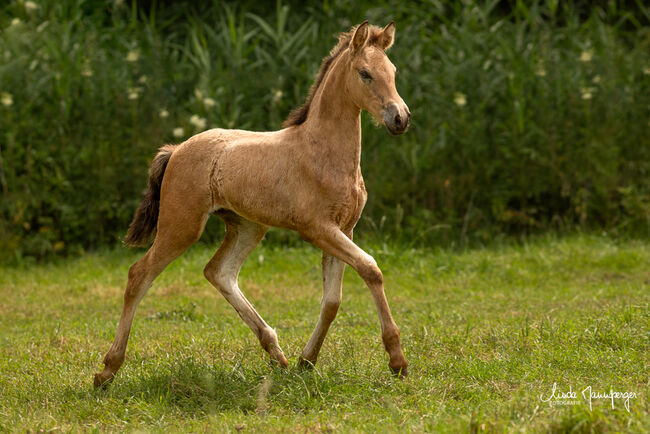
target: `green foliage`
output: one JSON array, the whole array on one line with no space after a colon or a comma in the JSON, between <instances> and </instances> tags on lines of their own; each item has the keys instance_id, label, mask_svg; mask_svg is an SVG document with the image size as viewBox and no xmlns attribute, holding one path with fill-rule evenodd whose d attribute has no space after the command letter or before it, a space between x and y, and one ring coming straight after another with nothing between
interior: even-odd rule
<instances>
[{"instance_id":1,"label":"green foliage","mask_svg":"<svg viewBox=\"0 0 650 434\"><path fill-rule=\"evenodd\" d=\"M413 112L413 128L397 139L365 122L363 166L370 197L359 231L374 237L408 239L416 243L485 240L504 234L576 226L603 227L613 232L647 234L650 229L650 55L649 19L641 5L620 11L612 1L607 8L574 9L557 3L427 2L416 5L398 1L379 7L370 2L328 2L308 7L277 4L275 9L253 3L218 3L194 6L189 2L146 8L126 2L69 0L33 2L15 1L0 8L0 217L0 257L43 256L115 243L123 235L146 183L147 166L160 144L179 141L205 128L277 129L290 110L302 102L322 58L335 43L334 35L365 19L381 25L394 18L398 26L396 43L389 55L398 68L398 89Z\"/></svg>"},{"instance_id":2,"label":"green foliage","mask_svg":"<svg viewBox=\"0 0 650 434\"><path fill-rule=\"evenodd\" d=\"M520 1L511 15L498 18L489 6L459 5L451 14L447 7L431 7L427 18L398 33L398 43L391 54L400 68L400 89L413 111L414 127L396 146L366 145L366 167L377 165L383 170L365 171L377 208L370 208L370 216L388 215L397 225L428 230L442 223L487 240L494 232L542 229L576 224L602 226L620 230L627 225L648 233L650 201L650 140L647 135L650 119L650 33L646 26L627 34L601 20L598 8L584 23L565 10L560 24L550 5L527 8ZM426 44L411 40L415 32Z\"/></svg>"},{"instance_id":3,"label":"green foliage","mask_svg":"<svg viewBox=\"0 0 650 434\"><path fill-rule=\"evenodd\" d=\"M138 308L124 365L108 390L92 390L92 379L112 341L122 305L122 295L129 266L139 255L120 249L25 267L0 267L0 431L201 432L534 432L648 432L650 425L648 378L650 331L649 244L640 242L620 242L602 237L544 237L520 245L495 243L489 248L456 250L419 250L393 244L377 249L367 245L383 270L387 293L409 363L409 377L399 381L390 375L375 306L367 288L354 272L346 271L343 302L313 371L297 370L297 360L317 321L321 295L320 254L306 244L297 250L267 245L257 249L241 271L240 286L275 331L291 366L285 371L273 369L254 335L224 298L204 279L202 271L214 248L198 244L160 276ZM622 400L593 399L591 411L580 392L590 385L594 392L635 392L627 411ZM578 395L574 405L552 405L539 399L549 396L554 382L562 393L571 388Z\"/></svg>"}]
</instances>

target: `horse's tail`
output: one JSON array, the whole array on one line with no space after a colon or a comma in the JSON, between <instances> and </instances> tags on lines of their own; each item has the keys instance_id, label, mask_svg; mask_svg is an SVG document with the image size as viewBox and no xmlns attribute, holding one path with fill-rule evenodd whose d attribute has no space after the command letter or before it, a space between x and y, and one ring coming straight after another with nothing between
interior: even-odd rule
<instances>
[{"instance_id":1,"label":"horse's tail","mask_svg":"<svg viewBox=\"0 0 650 434\"><path fill-rule=\"evenodd\" d=\"M163 178L168 162L177 145L164 145L159 150L151 165L149 172L148 188L144 195L141 203L137 210L128 230L127 234L123 242L125 245L134 246L144 246L149 244L153 235L156 230L158 218L160 201L160 191Z\"/></svg>"}]
</instances>

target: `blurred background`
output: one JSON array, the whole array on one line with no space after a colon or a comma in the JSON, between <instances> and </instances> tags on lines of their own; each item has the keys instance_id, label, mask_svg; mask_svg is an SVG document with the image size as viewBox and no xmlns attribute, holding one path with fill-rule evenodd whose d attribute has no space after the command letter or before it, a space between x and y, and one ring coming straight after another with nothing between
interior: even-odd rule
<instances>
[{"instance_id":1,"label":"blurred background","mask_svg":"<svg viewBox=\"0 0 650 434\"><path fill-rule=\"evenodd\" d=\"M389 55L399 71L396 86L414 115L410 131L394 138L364 115L362 168L370 198L356 232L360 238L418 246L479 244L544 232L597 231L623 237L648 237L650 229L650 9L644 1L348 1L301 2L217 1L17 0L0 2L0 261L27 261L119 245L146 186L148 166L160 144L181 141L209 127L277 130L291 109L302 103L323 58L336 43L335 35L366 19L382 26L393 20L397 23L396 42ZM215 244L222 236L218 219L211 219L202 240ZM270 243L292 244L299 238L281 230L267 234Z\"/></svg>"}]
</instances>

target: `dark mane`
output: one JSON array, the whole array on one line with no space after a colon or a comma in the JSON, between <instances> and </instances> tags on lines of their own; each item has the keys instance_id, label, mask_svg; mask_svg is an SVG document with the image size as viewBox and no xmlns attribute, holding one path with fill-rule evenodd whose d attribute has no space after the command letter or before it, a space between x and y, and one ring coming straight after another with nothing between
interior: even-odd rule
<instances>
[{"instance_id":1,"label":"dark mane","mask_svg":"<svg viewBox=\"0 0 650 434\"><path fill-rule=\"evenodd\" d=\"M344 32L338 35L338 43L330 52L328 56L323 59L318 73L314 82L310 88L308 95L304 103L299 107L291 111L287 118L282 125L283 128L299 125L305 122L308 116L311 103L327 72L335 60L342 54L344 50L348 48L351 40L358 26L354 26L349 32ZM375 26L370 25L369 30L368 45L376 45L383 29Z\"/></svg>"}]
</instances>

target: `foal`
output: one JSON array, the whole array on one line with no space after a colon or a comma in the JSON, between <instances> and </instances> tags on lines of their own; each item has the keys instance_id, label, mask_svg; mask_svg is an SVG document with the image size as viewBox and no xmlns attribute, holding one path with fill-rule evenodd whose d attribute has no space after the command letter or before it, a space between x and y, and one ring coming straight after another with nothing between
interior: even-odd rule
<instances>
[{"instance_id":1,"label":"foal","mask_svg":"<svg viewBox=\"0 0 650 434\"><path fill-rule=\"evenodd\" d=\"M271 226L297 231L303 239L322 249L323 295L319 320L299 360L300 365L309 366L315 363L326 334L337 313L341 300L344 267L347 263L361 276L370 289L380 317L384 346L389 355L389 366L396 375L407 375L407 363L401 348L399 331L392 317L384 292L382 274L374 259L352 242L352 232L364 207L367 196L360 168L361 138L360 111L365 109L386 126L391 135L406 132L410 122L410 111L394 87L395 68L384 52L393 44L395 26L392 22L382 29L366 22L339 36L339 42L324 60L304 105L291 113L280 131L270 132L214 129L195 135L178 146L166 145L161 148L150 168L148 189L129 229L125 243L131 245L147 244L155 232L153 246L129 270L123 309L113 344L104 359L105 369L94 377L95 388L111 380L124 361L129 334L136 308L154 280L166 266L199 239L209 214L214 213L226 223L226 234L221 246L204 269L205 276L224 296L253 331L273 362L282 367L289 365L279 345L276 333L260 316L239 289L237 281L240 266Z\"/></svg>"}]
</instances>

